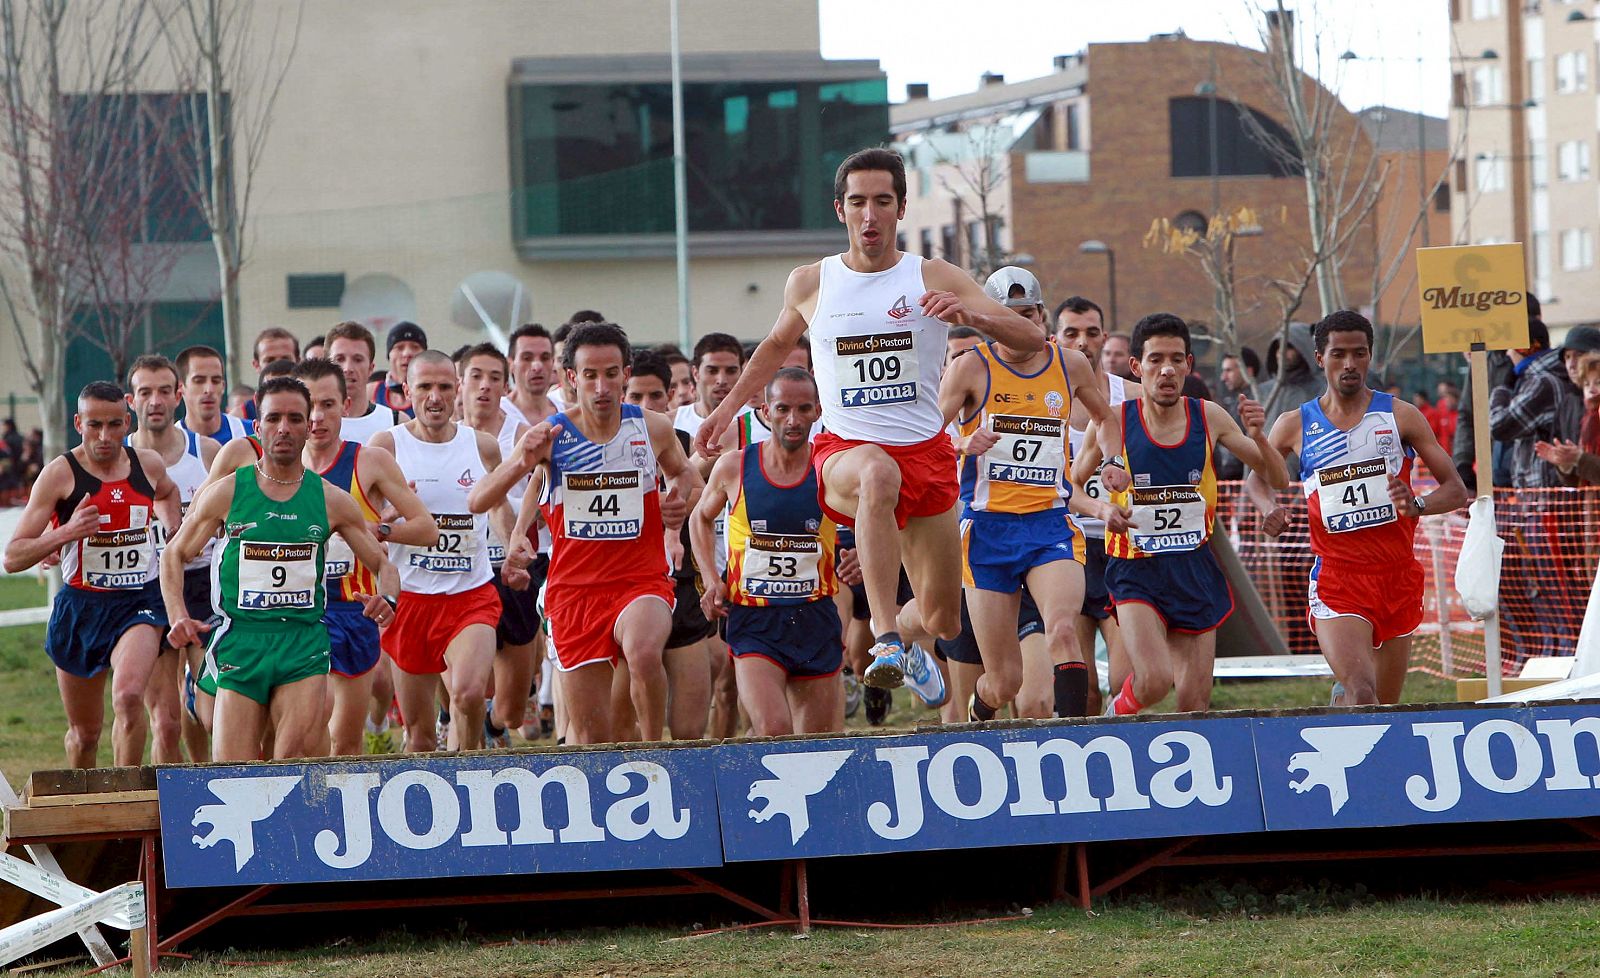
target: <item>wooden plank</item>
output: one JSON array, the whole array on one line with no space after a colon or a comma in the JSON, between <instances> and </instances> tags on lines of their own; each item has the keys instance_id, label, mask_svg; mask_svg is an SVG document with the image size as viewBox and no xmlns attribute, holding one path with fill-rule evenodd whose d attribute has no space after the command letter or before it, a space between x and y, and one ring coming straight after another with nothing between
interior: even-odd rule
<instances>
[{"instance_id":1,"label":"wooden plank","mask_svg":"<svg viewBox=\"0 0 1600 978\"><path fill-rule=\"evenodd\" d=\"M93 769L69 769L32 772L28 786L30 799L45 796L87 794L109 792L152 790L156 788L155 768L149 766Z\"/></svg>"},{"instance_id":2,"label":"wooden plank","mask_svg":"<svg viewBox=\"0 0 1600 978\"><path fill-rule=\"evenodd\" d=\"M48 795L32 798L25 807L34 809L78 805L92 805L119 804L128 802L155 801L157 797L157 790L150 789L71 795Z\"/></svg>"},{"instance_id":3,"label":"wooden plank","mask_svg":"<svg viewBox=\"0 0 1600 978\"><path fill-rule=\"evenodd\" d=\"M25 841L34 838L96 833L123 833L134 834L157 831L159 827L158 803L154 801L136 801L113 805L77 805L37 808L5 808L4 836L8 839Z\"/></svg>"}]
</instances>

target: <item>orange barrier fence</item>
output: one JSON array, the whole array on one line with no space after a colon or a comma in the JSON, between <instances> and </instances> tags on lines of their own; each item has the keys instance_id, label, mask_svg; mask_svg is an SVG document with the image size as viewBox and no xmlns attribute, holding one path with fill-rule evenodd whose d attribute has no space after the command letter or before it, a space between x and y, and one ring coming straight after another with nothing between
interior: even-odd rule
<instances>
[{"instance_id":1,"label":"orange barrier fence","mask_svg":"<svg viewBox=\"0 0 1600 978\"><path fill-rule=\"evenodd\" d=\"M1600 553L1600 489L1496 491L1497 532L1505 541L1500 594L1503 674L1515 675L1528 656L1573 655ZM1304 498L1297 484L1281 495L1292 512L1289 528L1274 540L1261 532L1259 517L1240 483L1222 483L1219 495L1219 515L1256 587L1293 653L1315 653L1319 651L1306 619L1308 575L1312 564ZM1426 575L1424 621L1413 647L1412 668L1445 677L1484 674L1483 625L1468 618L1454 590L1456 565L1467 523L1466 510L1422 519L1415 538L1415 554Z\"/></svg>"}]
</instances>

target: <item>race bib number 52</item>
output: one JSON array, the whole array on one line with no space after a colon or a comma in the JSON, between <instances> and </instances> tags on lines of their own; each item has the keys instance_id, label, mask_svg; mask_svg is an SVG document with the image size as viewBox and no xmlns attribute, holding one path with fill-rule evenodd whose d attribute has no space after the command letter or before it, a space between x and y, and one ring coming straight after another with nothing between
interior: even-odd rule
<instances>
[{"instance_id":1,"label":"race bib number 52","mask_svg":"<svg viewBox=\"0 0 1600 978\"><path fill-rule=\"evenodd\" d=\"M838 337L835 341L835 369L842 407L849 408L886 404L916 402L917 396L918 362L914 334L910 330L874 334Z\"/></svg>"},{"instance_id":2,"label":"race bib number 52","mask_svg":"<svg viewBox=\"0 0 1600 978\"><path fill-rule=\"evenodd\" d=\"M1195 550L1205 542L1208 533L1205 499L1194 486L1159 486L1155 487L1137 487L1132 490L1132 527L1129 531L1131 541L1142 554L1153 554Z\"/></svg>"}]
</instances>

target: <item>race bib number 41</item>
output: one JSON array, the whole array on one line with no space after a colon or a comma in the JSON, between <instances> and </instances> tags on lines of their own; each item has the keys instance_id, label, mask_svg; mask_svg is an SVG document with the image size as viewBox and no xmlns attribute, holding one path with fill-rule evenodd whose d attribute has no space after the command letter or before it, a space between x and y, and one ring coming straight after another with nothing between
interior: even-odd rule
<instances>
[{"instance_id":1,"label":"race bib number 41","mask_svg":"<svg viewBox=\"0 0 1600 978\"><path fill-rule=\"evenodd\" d=\"M1060 487L1066 456L1066 443L1063 437L1065 423L1060 419L1005 415L991 415L991 428L1000 439L985 453L986 475L991 482L1005 482L1038 487Z\"/></svg>"},{"instance_id":2,"label":"race bib number 41","mask_svg":"<svg viewBox=\"0 0 1600 978\"><path fill-rule=\"evenodd\" d=\"M914 333L907 331L836 337L835 369L842 407L849 408L886 404L915 402L917 398L918 363Z\"/></svg>"},{"instance_id":3,"label":"race bib number 41","mask_svg":"<svg viewBox=\"0 0 1600 978\"><path fill-rule=\"evenodd\" d=\"M563 473L563 510L565 535L571 539L598 540L624 540L637 538L643 530L644 514L643 484L639 470L629 470L604 472Z\"/></svg>"},{"instance_id":4,"label":"race bib number 41","mask_svg":"<svg viewBox=\"0 0 1600 978\"><path fill-rule=\"evenodd\" d=\"M315 589L320 583L318 576L318 545L314 543L272 543L243 541L240 545L238 605L244 609L307 609L315 606Z\"/></svg>"},{"instance_id":5,"label":"race bib number 41","mask_svg":"<svg viewBox=\"0 0 1600 978\"><path fill-rule=\"evenodd\" d=\"M1131 490L1132 527L1129 531L1130 540L1139 552L1146 554L1168 553L1195 550L1207 540L1206 507L1204 498L1194 486L1160 486L1156 487L1136 487Z\"/></svg>"},{"instance_id":6,"label":"race bib number 41","mask_svg":"<svg viewBox=\"0 0 1600 978\"><path fill-rule=\"evenodd\" d=\"M147 579L152 557L152 546L148 527L96 533L84 540L82 574L85 584L91 587L110 589L128 589L142 587Z\"/></svg>"},{"instance_id":7,"label":"race bib number 41","mask_svg":"<svg viewBox=\"0 0 1600 978\"><path fill-rule=\"evenodd\" d=\"M1384 459L1378 458L1331 466L1317 470L1317 496L1324 526L1332 534L1392 523L1398 518L1388 491L1388 468Z\"/></svg>"},{"instance_id":8,"label":"race bib number 41","mask_svg":"<svg viewBox=\"0 0 1600 978\"><path fill-rule=\"evenodd\" d=\"M815 594L819 585L819 568L822 549L820 539L809 535L752 533L747 543L741 568L741 586L744 592L752 597L771 598L806 598Z\"/></svg>"}]
</instances>

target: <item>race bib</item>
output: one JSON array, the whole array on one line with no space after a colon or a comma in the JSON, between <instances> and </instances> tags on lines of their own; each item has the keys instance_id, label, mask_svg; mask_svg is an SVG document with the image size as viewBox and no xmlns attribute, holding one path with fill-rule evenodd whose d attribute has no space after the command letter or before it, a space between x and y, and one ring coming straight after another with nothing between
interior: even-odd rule
<instances>
[{"instance_id":1,"label":"race bib","mask_svg":"<svg viewBox=\"0 0 1600 978\"><path fill-rule=\"evenodd\" d=\"M1397 513L1388 493L1388 468L1384 459L1378 458L1325 467L1317 470L1317 494L1324 527L1332 534L1392 523L1397 519Z\"/></svg>"},{"instance_id":2,"label":"race bib","mask_svg":"<svg viewBox=\"0 0 1600 978\"><path fill-rule=\"evenodd\" d=\"M1207 540L1206 503L1199 490L1191 485L1133 488L1131 492L1132 526L1129 531L1130 540L1138 551L1145 554L1171 553L1195 550Z\"/></svg>"},{"instance_id":3,"label":"race bib","mask_svg":"<svg viewBox=\"0 0 1600 978\"><path fill-rule=\"evenodd\" d=\"M486 529L486 544L491 564L498 565L503 563L505 556L505 547L491 526Z\"/></svg>"},{"instance_id":4,"label":"race bib","mask_svg":"<svg viewBox=\"0 0 1600 978\"><path fill-rule=\"evenodd\" d=\"M1084 493L1087 498L1094 500L1100 500L1106 498L1106 491L1101 479L1101 473L1106 463L1102 462L1096 468L1094 473L1084 484Z\"/></svg>"},{"instance_id":5,"label":"race bib","mask_svg":"<svg viewBox=\"0 0 1600 978\"><path fill-rule=\"evenodd\" d=\"M99 532L84 539L81 568L84 583L91 587L109 589L133 589L142 587L148 579L153 556L151 533L147 527Z\"/></svg>"},{"instance_id":6,"label":"race bib","mask_svg":"<svg viewBox=\"0 0 1600 978\"><path fill-rule=\"evenodd\" d=\"M989 482L1003 482L1036 487L1060 488L1066 461L1066 443L1063 437L1065 423L1060 419L1005 415L991 415L991 428L1000 439L983 455Z\"/></svg>"},{"instance_id":7,"label":"race bib","mask_svg":"<svg viewBox=\"0 0 1600 978\"><path fill-rule=\"evenodd\" d=\"M336 533L328 540L325 552L325 578L331 580L341 578L352 573L355 567L355 559L353 550L341 534Z\"/></svg>"},{"instance_id":8,"label":"race bib","mask_svg":"<svg viewBox=\"0 0 1600 978\"><path fill-rule=\"evenodd\" d=\"M846 408L913 402L917 401L918 362L914 334L910 330L835 338L835 374L840 390L841 405Z\"/></svg>"},{"instance_id":9,"label":"race bib","mask_svg":"<svg viewBox=\"0 0 1600 978\"><path fill-rule=\"evenodd\" d=\"M741 568L741 589L751 597L768 598L809 598L818 592L820 579L819 567L822 550L821 541L812 535L752 533L748 539Z\"/></svg>"},{"instance_id":10,"label":"race bib","mask_svg":"<svg viewBox=\"0 0 1600 978\"><path fill-rule=\"evenodd\" d=\"M242 541L240 545L238 602L241 609L307 609L315 607L315 590L320 584L317 565L318 545L314 543L275 543Z\"/></svg>"},{"instance_id":11,"label":"race bib","mask_svg":"<svg viewBox=\"0 0 1600 978\"><path fill-rule=\"evenodd\" d=\"M410 566L435 573L466 573L472 569L477 547L475 517L471 514L435 514L435 520L439 531L435 544L425 549L413 549L410 554Z\"/></svg>"},{"instance_id":12,"label":"race bib","mask_svg":"<svg viewBox=\"0 0 1600 978\"><path fill-rule=\"evenodd\" d=\"M639 470L628 470L603 472L563 473L563 510L565 535L572 539L595 540L625 540L638 538L642 531L644 519L644 501L643 484Z\"/></svg>"}]
</instances>

